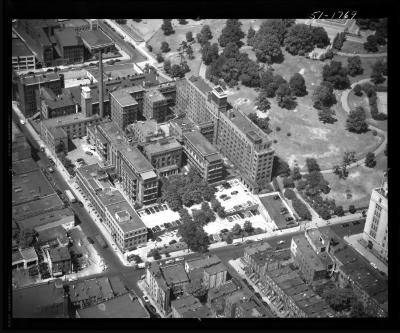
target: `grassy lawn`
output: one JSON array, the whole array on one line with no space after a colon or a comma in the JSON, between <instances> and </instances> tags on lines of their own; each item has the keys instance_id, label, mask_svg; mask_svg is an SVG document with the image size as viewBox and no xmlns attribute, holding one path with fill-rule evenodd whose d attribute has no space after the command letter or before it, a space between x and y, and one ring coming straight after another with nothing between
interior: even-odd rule
<instances>
[{"instance_id":1,"label":"grassy lawn","mask_svg":"<svg viewBox=\"0 0 400 333\"><path fill-rule=\"evenodd\" d=\"M372 67L376 62L378 60L386 60L386 57L375 57L373 58L361 58L362 66L364 70L363 74L354 77L348 76L351 83L352 83L362 80L360 79L370 78L371 73L372 71ZM347 67L347 61L348 57L344 56L335 55L333 59L334 61L338 61L342 62L343 67Z\"/></svg>"},{"instance_id":2,"label":"grassy lawn","mask_svg":"<svg viewBox=\"0 0 400 333\"><path fill-rule=\"evenodd\" d=\"M363 166L351 169L349 176L346 180L340 179L334 174L327 174L323 177L330 183L331 189L330 193L326 197L335 199L337 205L343 205L344 209L347 209L349 205L353 204L356 207L364 207L368 206L372 189L381 185L384 170L387 168L387 158L383 153L377 156L377 164L374 169ZM346 199L346 191L347 187L352 192L352 199Z\"/></svg>"},{"instance_id":3,"label":"grassy lawn","mask_svg":"<svg viewBox=\"0 0 400 333\"><path fill-rule=\"evenodd\" d=\"M341 52L346 53L365 54L373 54L364 49L363 43L361 43L350 41L345 41L342 47ZM387 52L387 45L383 45L385 46L379 46L378 48L378 52L375 53L382 53Z\"/></svg>"}]
</instances>

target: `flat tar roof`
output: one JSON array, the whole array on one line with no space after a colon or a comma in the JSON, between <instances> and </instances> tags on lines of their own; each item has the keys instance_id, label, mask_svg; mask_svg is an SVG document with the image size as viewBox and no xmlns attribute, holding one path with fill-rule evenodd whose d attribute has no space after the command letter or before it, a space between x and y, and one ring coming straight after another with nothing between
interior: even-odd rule
<instances>
[{"instance_id":1,"label":"flat tar roof","mask_svg":"<svg viewBox=\"0 0 400 333\"><path fill-rule=\"evenodd\" d=\"M206 94L212 90L212 89L201 77L197 76L191 76L189 79L189 81L193 83L202 93L206 95Z\"/></svg>"},{"instance_id":2,"label":"flat tar roof","mask_svg":"<svg viewBox=\"0 0 400 333\"><path fill-rule=\"evenodd\" d=\"M77 46L82 45L82 44L77 34L73 28L67 28L65 29L55 29L54 33L59 42L62 47L66 47Z\"/></svg>"},{"instance_id":3,"label":"flat tar roof","mask_svg":"<svg viewBox=\"0 0 400 333\"><path fill-rule=\"evenodd\" d=\"M90 47L98 47L106 45L114 45L113 41L100 30L90 30L88 31L83 31L80 36Z\"/></svg>"},{"instance_id":4,"label":"flat tar roof","mask_svg":"<svg viewBox=\"0 0 400 333\"><path fill-rule=\"evenodd\" d=\"M22 40L18 38L13 38L12 41L12 55L13 57L26 56L33 56L33 54Z\"/></svg>"},{"instance_id":5,"label":"flat tar roof","mask_svg":"<svg viewBox=\"0 0 400 333\"><path fill-rule=\"evenodd\" d=\"M205 156L217 153L218 155L218 152L216 148L198 131L192 131L194 132L189 132L184 134L184 135L189 142L195 147L199 150L202 155Z\"/></svg>"},{"instance_id":6,"label":"flat tar roof","mask_svg":"<svg viewBox=\"0 0 400 333\"><path fill-rule=\"evenodd\" d=\"M119 225L124 232L128 232L133 231L137 229L144 228L146 228L145 224L142 221L136 212L128 202L124 199L125 200L114 204L112 204L108 205L106 209L110 212L110 214L114 217L117 212L126 211L130 214L130 219L126 221L120 222L118 222Z\"/></svg>"},{"instance_id":7,"label":"flat tar roof","mask_svg":"<svg viewBox=\"0 0 400 333\"><path fill-rule=\"evenodd\" d=\"M153 154L160 153L172 150L182 149L182 147L180 143L174 138L169 138L165 139L162 139L152 143L148 144L144 147L144 151L148 154Z\"/></svg>"}]
</instances>

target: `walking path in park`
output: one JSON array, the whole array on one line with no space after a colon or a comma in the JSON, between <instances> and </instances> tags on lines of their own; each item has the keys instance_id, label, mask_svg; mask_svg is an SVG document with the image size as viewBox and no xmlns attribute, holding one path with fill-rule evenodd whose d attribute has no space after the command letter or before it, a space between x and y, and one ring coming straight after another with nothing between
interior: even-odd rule
<instances>
[{"instance_id":1,"label":"walking path in park","mask_svg":"<svg viewBox=\"0 0 400 333\"><path fill-rule=\"evenodd\" d=\"M335 53L340 56L352 57L357 56L361 57L362 58L370 58L381 57L385 57L387 56L387 52L379 53L364 54L360 53L346 53L338 51Z\"/></svg>"}]
</instances>

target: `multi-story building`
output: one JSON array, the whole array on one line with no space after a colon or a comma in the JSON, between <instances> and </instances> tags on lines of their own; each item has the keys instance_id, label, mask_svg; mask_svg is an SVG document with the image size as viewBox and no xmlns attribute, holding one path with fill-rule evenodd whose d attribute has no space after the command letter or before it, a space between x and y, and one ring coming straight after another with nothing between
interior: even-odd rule
<instances>
[{"instance_id":1,"label":"multi-story building","mask_svg":"<svg viewBox=\"0 0 400 333\"><path fill-rule=\"evenodd\" d=\"M160 128L155 120L149 120L145 121L138 121L130 125L129 128L132 132L135 139L136 140L141 143L145 143L158 140L166 136L165 132Z\"/></svg>"},{"instance_id":2,"label":"multi-story building","mask_svg":"<svg viewBox=\"0 0 400 333\"><path fill-rule=\"evenodd\" d=\"M271 147L272 142L269 137L242 112L238 109L232 109L226 112L220 112L217 126L216 145L225 156L237 166L240 172L240 180L251 190L255 192L259 191L261 182L270 182L274 155L274 151Z\"/></svg>"},{"instance_id":3,"label":"multi-story building","mask_svg":"<svg viewBox=\"0 0 400 333\"><path fill-rule=\"evenodd\" d=\"M173 318L184 318L191 317L193 318L195 312L199 319L204 317L199 312L203 307L204 309L204 305L202 305L198 299L191 295L185 295L175 300L174 299L171 303L172 315Z\"/></svg>"},{"instance_id":4,"label":"multi-story building","mask_svg":"<svg viewBox=\"0 0 400 333\"><path fill-rule=\"evenodd\" d=\"M76 32L73 28L67 28L65 29L56 29L54 32L54 36L57 43L56 47L57 51L63 59L65 64L82 63L84 60L84 46L80 38Z\"/></svg>"},{"instance_id":5,"label":"multi-story building","mask_svg":"<svg viewBox=\"0 0 400 333\"><path fill-rule=\"evenodd\" d=\"M22 40L18 38L12 38L12 65L13 69L20 71L27 70L32 70L36 69L36 60L35 56L28 48Z\"/></svg>"},{"instance_id":6,"label":"multi-story building","mask_svg":"<svg viewBox=\"0 0 400 333\"><path fill-rule=\"evenodd\" d=\"M281 311L285 312L287 317L304 318L317 318L332 317L334 316L334 312L323 299L319 296L307 285L303 281L296 272L287 265L279 268L269 270L267 269L260 279L262 284L266 290L267 295L270 297L275 297L277 300L277 308Z\"/></svg>"},{"instance_id":7,"label":"multi-story building","mask_svg":"<svg viewBox=\"0 0 400 333\"><path fill-rule=\"evenodd\" d=\"M215 147L198 131L194 131L183 134L184 142L184 150L187 156L189 165L196 169L207 183L214 183L224 179L224 166L222 158Z\"/></svg>"},{"instance_id":8,"label":"multi-story building","mask_svg":"<svg viewBox=\"0 0 400 333\"><path fill-rule=\"evenodd\" d=\"M182 154L183 148L177 140L173 138L164 138L157 141L148 144L143 148L143 152L153 166L157 171L160 177L167 176L178 173L180 168L182 165Z\"/></svg>"},{"instance_id":9,"label":"multi-story building","mask_svg":"<svg viewBox=\"0 0 400 333\"><path fill-rule=\"evenodd\" d=\"M69 294L72 305L79 309L83 309L109 300L114 298L114 293L110 284L110 280L106 277L97 278L80 281L72 284L69 288Z\"/></svg>"},{"instance_id":10,"label":"multi-story building","mask_svg":"<svg viewBox=\"0 0 400 333\"><path fill-rule=\"evenodd\" d=\"M62 74L50 73L45 73L47 74L24 76L19 79L17 95L21 110L26 117L30 117L40 110L39 97L39 88L46 87L53 91L57 95L61 94L62 90L64 86L64 78Z\"/></svg>"},{"instance_id":11,"label":"multi-story building","mask_svg":"<svg viewBox=\"0 0 400 333\"><path fill-rule=\"evenodd\" d=\"M51 90L45 87L40 87L41 110L42 114L45 119L58 117L76 113L78 108L76 104L71 95L67 94L64 90L61 95L57 95Z\"/></svg>"},{"instance_id":12,"label":"multi-story building","mask_svg":"<svg viewBox=\"0 0 400 333\"><path fill-rule=\"evenodd\" d=\"M213 316L220 317L224 316L225 301L226 297L227 297L235 292L241 287L232 280L231 280L220 286L212 288L208 290L207 300L207 304L210 308Z\"/></svg>"},{"instance_id":13,"label":"multi-story building","mask_svg":"<svg viewBox=\"0 0 400 333\"><path fill-rule=\"evenodd\" d=\"M295 264L299 268L307 282L311 283L314 281L327 278L334 268L334 261L329 254L329 238L317 229L310 229L305 231L305 235L297 235L292 238L290 250Z\"/></svg>"},{"instance_id":14,"label":"multi-story building","mask_svg":"<svg viewBox=\"0 0 400 333\"><path fill-rule=\"evenodd\" d=\"M28 268L38 264L38 257L34 247L28 247L22 249L20 248L12 253L12 269L19 268L21 268L28 269Z\"/></svg>"},{"instance_id":15,"label":"multi-story building","mask_svg":"<svg viewBox=\"0 0 400 333\"><path fill-rule=\"evenodd\" d=\"M78 183L82 189L91 200L94 207L98 212L102 221L119 247L124 252L147 242L147 231L146 227L136 212L119 191L112 188L107 172L111 168L101 168L97 163L79 168L77 170L76 176Z\"/></svg>"},{"instance_id":16,"label":"multi-story building","mask_svg":"<svg viewBox=\"0 0 400 333\"><path fill-rule=\"evenodd\" d=\"M374 189L372 192L363 233L363 238L368 248L378 257L387 263L388 259L388 186L386 181L382 187Z\"/></svg>"},{"instance_id":17,"label":"multi-story building","mask_svg":"<svg viewBox=\"0 0 400 333\"><path fill-rule=\"evenodd\" d=\"M234 318L235 316L237 304L242 300L250 300L251 296L247 291L240 289L235 291L229 295L225 298L224 311L224 317L229 318Z\"/></svg>"},{"instance_id":18,"label":"multi-story building","mask_svg":"<svg viewBox=\"0 0 400 333\"><path fill-rule=\"evenodd\" d=\"M100 155L103 156L109 165L113 165L118 175L121 179L121 184L124 191L132 201L137 201L146 205L155 202L158 196L158 177L152 165L138 149L128 143L123 133L115 123L111 122L104 122L94 127L89 129L88 134L91 140L95 145Z\"/></svg>"},{"instance_id":19,"label":"multi-story building","mask_svg":"<svg viewBox=\"0 0 400 333\"><path fill-rule=\"evenodd\" d=\"M175 138L181 142L183 142L183 134L198 129L196 125L193 122L193 121L186 117L180 117L182 118L177 118L170 121L169 124L169 131L170 135L175 137Z\"/></svg>"},{"instance_id":20,"label":"multi-story building","mask_svg":"<svg viewBox=\"0 0 400 333\"><path fill-rule=\"evenodd\" d=\"M176 105L174 109L177 115L183 113L201 128L203 133L210 141L214 143L219 150L223 154L237 166L240 172L240 178L247 187L254 192L258 192L262 183L271 181L271 175L274 151L271 147L272 142L269 137L242 112L238 109L227 110L227 95L221 87L210 88L201 78L193 78L177 81L177 86ZM214 127L209 126L211 120ZM213 136L213 140L209 139Z\"/></svg>"},{"instance_id":21,"label":"multi-story building","mask_svg":"<svg viewBox=\"0 0 400 333\"><path fill-rule=\"evenodd\" d=\"M227 270L226 266L222 263L218 263L218 264L208 267L204 268L203 278L202 280L204 285L207 289L216 287L217 288L226 283L227 277Z\"/></svg>"},{"instance_id":22,"label":"multi-story building","mask_svg":"<svg viewBox=\"0 0 400 333\"><path fill-rule=\"evenodd\" d=\"M87 132L86 127L93 124L100 123L102 120L98 114L88 117L81 113L75 113L55 118L52 118L41 121L41 136L51 150L55 153L55 149L62 140L65 148L68 149L68 138L71 139L85 136Z\"/></svg>"},{"instance_id":23,"label":"multi-story building","mask_svg":"<svg viewBox=\"0 0 400 333\"><path fill-rule=\"evenodd\" d=\"M67 246L65 247L45 248L43 252L44 252L47 258L49 265L50 271L53 277L58 277L67 274L71 273L72 266L71 261L71 257Z\"/></svg>"},{"instance_id":24,"label":"multi-story building","mask_svg":"<svg viewBox=\"0 0 400 333\"><path fill-rule=\"evenodd\" d=\"M164 122L167 118L169 111L170 100L166 97L160 92L158 87L152 87L148 89L144 95L143 106L143 116L148 120L153 119L159 122Z\"/></svg>"},{"instance_id":25,"label":"multi-story building","mask_svg":"<svg viewBox=\"0 0 400 333\"><path fill-rule=\"evenodd\" d=\"M128 87L130 88L120 89L110 93L111 119L123 130L125 130L126 126L133 123L137 120L137 115L139 111L139 105L135 98L131 95L137 90L142 91L144 90L142 88L132 87Z\"/></svg>"},{"instance_id":26,"label":"multi-story building","mask_svg":"<svg viewBox=\"0 0 400 333\"><path fill-rule=\"evenodd\" d=\"M100 52L107 53L111 52L115 50L115 45L113 41L106 35L100 30L96 29L97 30L87 30L80 32L80 36L84 45L88 50L92 54L97 54Z\"/></svg>"},{"instance_id":27,"label":"multi-story building","mask_svg":"<svg viewBox=\"0 0 400 333\"><path fill-rule=\"evenodd\" d=\"M271 313L267 311L262 307L257 304L253 299L247 299L243 300L239 300L236 305L235 311L234 318L269 318L273 317Z\"/></svg>"}]
</instances>

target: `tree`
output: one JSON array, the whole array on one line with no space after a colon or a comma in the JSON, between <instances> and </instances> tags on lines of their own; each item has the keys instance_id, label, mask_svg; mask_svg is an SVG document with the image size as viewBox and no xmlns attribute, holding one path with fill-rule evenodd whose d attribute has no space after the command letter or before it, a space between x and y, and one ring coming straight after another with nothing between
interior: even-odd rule
<instances>
[{"instance_id":1,"label":"tree","mask_svg":"<svg viewBox=\"0 0 400 333\"><path fill-rule=\"evenodd\" d=\"M233 236L232 232L229 232L226 237L226 243L228 244L232 244L233 242Z\"/></svg>"},{"instance_id":2,"label":"tree","mask_svg":"<svg viewBox=\"0 0 400 333\"><path fill-rule=\"evenodd\" d=\"M328 64L323 67L323 73L322 71L323 80L328 82L332 84L335 89L337 89L341 90L346 89L350 87L350 83L349 79L347 75L347 69L342 67L342 63L337 61L331 61L331 62L328 66Z\"/></svg>"},{"instance_id":3,"label":"tree","mask_svg":"<svg viewBox=\"0 0 400 333\"><path fill-rule=\"evenodd\" d=\"M276 62L280 62L283 57L279 40L277 36L272 34L267 34L259 41L255 39L253 47L254 49L257 60L270 64Z\"/></svg>"},{"instance_id":4,"label":"tree","mask_svg":"<svg viewBox=\"0 0 400 333\"><path fill-rule=\"evenodd\" d=\"M281 83L276 91L276 93L278 104L279 106L283 108L292 109L296 104L293 99L291 90L288 83L283 83L282 84Z\"/></svg>"},{"instance_id":5,"label":"tree","mask_svg":"<svg viewBox=\"0 0 400 333\"><path fill-rule=\"evenodd\" d=\"M296 181L296 180L300 180L302 177L300 170L300 168L296 162L295 164L292 171L292 179Z\"/></svg>"},{"instance_id":6,"label":"tree","mask_svg":"<svg viewBox=\"0 0 400 333\"><path fill-rule=\"evenodd\" d=\"M185 74L181 66L177 64L173 64L175 65L172 65L170 74L173 78L176 77L180 78L184 77Z\"/></svg>"},{"instance_id":7,"label":"tree","mask_svg":"<svg viewBox=\"0 0 400 333\"><path fill-rule=\"evenodd\" d=\"M386 72L386 64L380 60L379 60L375 62L375 63L372 67L371 77L371 81L375 84L378 84L384 82L385 80L384 75L383 77L385 70Z\"/></svg>"},{"instance_id":8,"label":"tree","mask_svg":"<svg viewBox=\"0 0 400 333\"><path fill-rule=\"evenodd\" d=\"M352 215L353 214L356 212L356 209L354 205L349 205L349 211Z\"/></svg>"},{"instance_id":9,"label":"tree","mask_svg":"<svg viewBox=\"0 0 400 333\"><path fill-rule=\"evenodd\" d=\"M374 166L376 165L375 154L372 152L368 152L366 155L365 162L365 166L369 167L370 168L376 167Z\"/></svg>"},{"instance_id":10,"label":"tree","mask_svg":"<svg viewBox=\"0 0 400 333\"><path fill-rule=\"evenodd\" d=\"M245 232L250 233L254 229L251 222L249 221L245 221L244 226L244 231L247 231Z\"/></svg>"},{"instance_id":11,"label":"tree","mask_svg":"<svg viewBox=\"0 0 400 333\"><path fill-rule=\"evenodd\" d=\"M160 63L164 61L164 59L162 55L160 54L162 53L158 53L156 57L157 62Z\"/></svg>"},{"instance_id":12,"label":"tree","mask_svg":"<svg viewBox=\"0 0 400 333\"><path fill-rule=\"evenodd\" d=\"M168 59L167 58L164 62L164 67L163 67L165 72L168 74L172 73L171 72L171 61Z\"/></svg>"},{"instance_id":13,"label":"tree","mask_svg":"<svg viewBox=\"0 0 400 333\"><path fill-rule=\"evenodd\" d=\"M66 148L64 143L65 142L61 140L55 147L55 150L57 154L58 154L62 152L66 153L65 152Z\"/></svg>"},{"instance_id":14,"label":"tree","mask_svg":"<svg viewBox=\"0 0 400 333\"><path fill-rule=\"evenodd\" d=\"M160 48L163 53L166 53L170 51L170 49L169 44L165 41L164 40L161 44L161 47Z\"/></svg>"},{"instance_id":15,"label":"tree","mask_svg":"<svg viewBox=\"0 0 400 333\"><path fill-rule=\"evenodd\" d=\"M215 198L214 197L211 201L211 207L215 213L216 212L217 212L220 207L222 207L220 202Z\"/></svg>"},{"instance_id":16,"label":"tree","mask_svg":"<svg viewBox=\"0 0 400 333\"><path fill-rule=\"evenodd\" d=\"M312 27L308 26L304 24L295 24L288 29L287 34L284 40L285 49L292 55L304 55L307 53L311 52L314 48L315 43L312 31Z\"/></svg>"},{"instance_id":17,"label":"tree","mask_svg":"<svg viewBox=\"0 0 400 333\"><path fill-rule=\"evenodd\" d=\"M345 151L343 157L343 165L349 166L350 164L356 162L357 160L355 156L356 156L356 152L354 151Z\"/></svg>"},{"instance_id":18,"label":"tree","mask_svg":"<svg viewBox=\"0 0 400 333\"><path fill-rule=\"evenodd\" d=\"M170 35L176 32L173 29L172 24L170 19L163 19L163 25L162 23L161 28L166 36Z\"/></svg>"},{"instance_id":19,"label":"tree","mask_svg":"<svg viewBox=\"0 0 400 333\"><path fill-rule=\"evenodd\" d=\"M361 96L362 94L362 89L360 85L358 84L356 84L353 89L354 94L357 96Z\"/></svg>"},{"instance_id":20,"label":"tree","mask_svg":"<svg viewBox=\"0 0 400 333\"><path fill-rule=\"evenodd\" d=\"M323 27L312 27L312 36L314 45L315 45L319 48L324 48L330 44L330 40L326 31Z\"/></svg>"},{"instance_id":21,"label":"tree","mask_svg":"<svg viewBox=\"0 0 400 333\"><path fill-rule=\"evenodd\" d=\"M261 73L260 80L260 85L261 89L265 90L273 83L274 79L273 72L270 70L269 70ZM272 96L267 96L270 97L274 97Z\"/></svg>"},{"instance_id":22,"label":"tree","mask_svg":"<svg viewBox=\"0 0 400 333\"><path fill-rule=\"evenodd\" d=\"M186 54L187 54L189 59L194 59L194 53L192 48L191 45L188 45L186 49Z\"/></svg>"},{"instance_id":23,"label":"tree","mask_svg":"<svg viewBox=\"0 0 400 333\"><path fill-rule=\"evenodd\" d=\"M332 116L336 115L335 114L335 111L328 107L323 107L318 111L318 115L319 119L322 123L327 123L332 124L338 120Z\"/></svg>"},{"instance_id":24,"label":"tree","mask_svg":"<svg viewBox=\"0 0 400 333\"><path fill-rule=\"evenodd\" d=\"M231 231L234 235L239 235L242 231L242 229L240 225L236 223L232 228Z\"/></svg>"},{"instance_id":25,"label":"tree","mask_svg":"<svg viewBox=\"0 0 400 333\"><path fill-rule=\"evenodd\" d=\"M321 170L319 165L315 158L307 158L306 161L307 168L310 174L313 171L319 171Z\"/></svg>"},{"instance_id":26,"label":"tree","mask_svg":"<svg viewBox=\"0 0 400 333\"><path fill-rule=\"evenodd\" d=\"M185 222L178 228L179 232L182 237L183 241L187 244L189 249L195 252L206 252L210 243L208 235L204 232L203 227L199 225L193 221L187 211L181 219Z\"/></svg>"},{"instance_id":27,"label":"tree","mask_svg":"<svg viewBox=\"0 0 400 333\"><path fill-rule=\"evenodd\" d=\"M373 53L378 51L378 41L376 36L375 35L371 35L367 37L367 41L363 44L365 50L366 50Z\"/></svg>"},{"instance_id":28,"label":"tree","mask_svg":"<svg viewBox=\"0 0 400 333\"><path fill-rule=\"evenodd\" d=\"M361 58L358 56L354 56L356 57L349 57L347 66L348 74L353 77L359 75L361 75L363 72L362 64L361 62Z\"/></svg>"},{"instance_id":29,"label":"tree","mask_svg":"<svg viewBox=\"0 0 400 333\"><path fill-rule=\"evenodd\" d=\"M368 130L368 125L366 122L366 114L364 108L360 106L359 106L355 109L350 111L350 112L346 121L346 126L349 131L357 133L362 133Z\"/></svg>"},{"instance_id":30,"label":"tree","mask_svg":"<svg viewBox=\"0 0 400 333\"><path fill-rule=\"evenodd\" d=\"M220 36L218 39L218 41L221 47L225 47L229 42L233 42L234 43L239 47L240 47L244 44L240 41L245 35L243 31L241 29L241 22L237 19L228 19L226 22L226 26L223 28Z\"/></svg>"},{"instance_id":31,"label":"tree","mask_svg":"<svg viewBox=\"0 0 400 333\"><path fill-rule=\"evenodd\" d=\"M252 26L250 26L250 27L247 34L247 43L250 47L251 46L253 45L254 37L256 33Z\"/></svg>"},{"instance_id":32,"label":"tree","mask_svg":"<svg viewBox=\"0 0 400 333\"><path fill-rule=\"evenodd\" d=\"M346 36L344 32L337 33L332 43L332 47L337 50L341 50L342 46L343 46L345 39L346 41Z\"/></svg>"},{"instance_id":33,"label":"tree","mask_svg":"<svg viewBox=\"0 0 400 333\"><path fill-rule=\"evenodd\" d=\"M203 45L213 38L210 27L209 25L204 25L200 32L196 36L197 40L200 45Z\"/></svg>"},{"instance_id":34,"label":"tree","mask_svg":"<svg viewBox=\"0 0 400 333\"><path fill-rule=\"evenodd\" d=\"M192 31L188 31L186 34L186 41L188 42L192 42L193 40L193 35Z\"/></svg>"},{"instance_id":35,"label":"tree","mask_svg":"<svg viewBox=\"0 0 400 333\"><path fill-rule=\"evenodd\" d=\"M340 217L344 215L344 211L342 206L337 206L334 212L335 214L336 215Z\"/></svg>"},{"instance_id":36,"label":"tree","mask_svg":"<svg viewBox=\"0 0 400 333\"><path fill-rule=\"evenodd\" d=\"M280 175L283 176L289 176L290 174L290 168L287 162L283 160L283 159L276 155L275 154L273 160L272 173L272 177L275 177Z\"/></svg>"},{"instance_id":37,"label":"tree","mask_svg":"<svg viewBox=\"0 0 400 333\"><path fill-rule=\"evenodd\" d=\"M358 301L356 301L353 305L350 312L350 317L353 318L366 318L370 317L370 315L366 313L365 309L362 303Z\"/></svg>"},{"instance_id":38,"label":"tree","mask_svg":"<svg viewBox=\"0 0 400 333\"><path fill-rule=\"evenodd\" d=\"M154 249L152 255L154 259L154 260L158 260L161 259L161 255L158 250L159 249Z\"/></svg>"},{"instance_id":39,"label":"tree","mask_svg":"<svg viewBox=\"0 0 400 333\"><path fill-rule=\"evenodd\" d=\"M294 94L296 96L301 97L307 95L307 90L303 76L299 73L295 73L290 79L289 84L290 88Z\"/></svg>"},{"instance_id":40,"label":"tree","mask_svg":"<svg viewBox=\"0 0 400 333\"><path fill-rule=\"evenodd\" d=\"M288 177L283 178L283 184L284 188L294 188L295 186L292 176L291 178L290 176Z\"/></svg>"},{"instance_id":41,"label":"tree","mask_svg":"<svg viewBox=\"0 0 400 333\"><path fill-rule=\"evenodd\" d=\"M270 109L270 102L267 97L266 93L263 91L261 91L257 97L255 103L255 104L257 107L257 109L263 112L265 112Z\"/></svg>"},{"instance_id":42,"label":"tree","mask_svg":"<svg viewBox=\"0 0 400 333\"><path fill-rule=\"evenodd\" d=\"M323 291L322 296L333 310L338 312L345 311L349 311L356 300L356 296L351 288L331 288Z\"/></svg>"},{"instance_id":43,"label":"tree","mask_svg":"<svg viewBox=\"0 0 400 333\"><path fill-rule=\"evenodd\" d=\"M337 102L336 99L335 95L333 92L333 85L328 82L323 82L315 89L312 97L314 104L313 104L316 109L321 109L324 107L330 107Z\"/></svg>"},{"instance_id":44,"label":"tree","mask_svg":"<svg viewBox=\"0 0 400 333\"><path fill-rule=\"evenodd\" d=\"M185 25L189 22L185 19L178 19L179 24L184 25Z\"/></svg>"},{"instance_id":45,"label":"tree","mask_svg":"<svg viewBox=\"0 0 400 333\"><path fill-rule=\"evenodd\" d=\"M202 55L202 59L205 65L208 65L216 59L218 58L218 45L215 43L212 44L212 45L208 42L204 44L201 50Z\"/></svg>"},{"instance_id":46,"label":"tree","mask_svg":"<svg viewBox=\"0 0 400 333\"><path fill-rule=\"evenodd\" d=\"M226 217L226 213L224 207L221 206L221 208L220 206L217 210L217 214L220 218L224 218Z\"/></svg>"}]
</instances>

